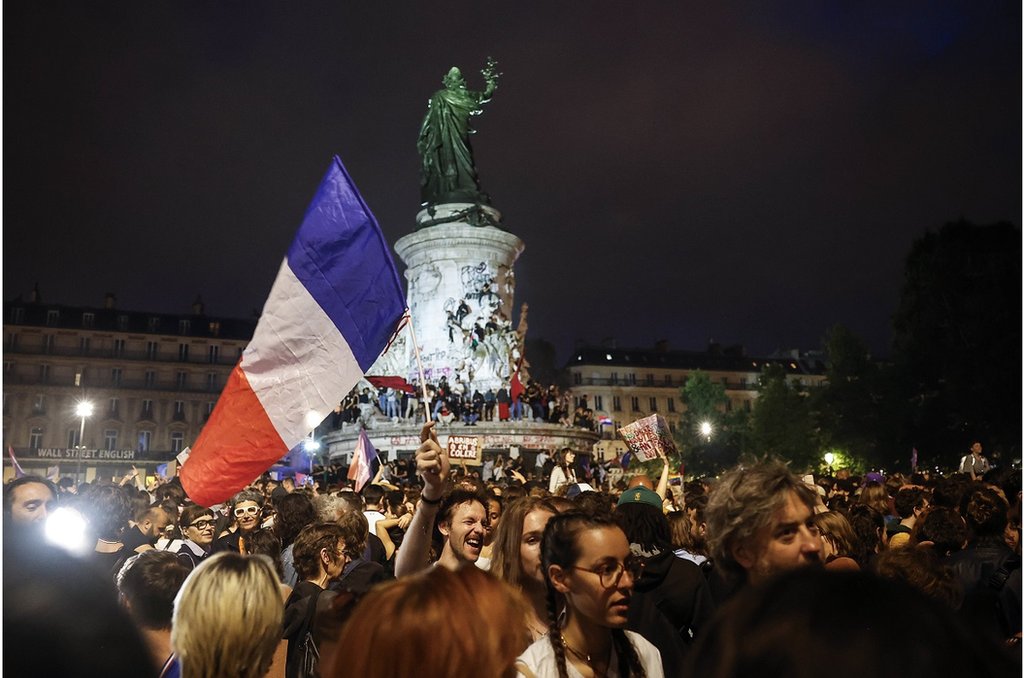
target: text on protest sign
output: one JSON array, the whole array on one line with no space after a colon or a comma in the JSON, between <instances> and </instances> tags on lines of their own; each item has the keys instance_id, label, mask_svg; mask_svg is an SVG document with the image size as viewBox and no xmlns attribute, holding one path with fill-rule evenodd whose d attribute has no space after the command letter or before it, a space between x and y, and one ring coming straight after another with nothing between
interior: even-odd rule
<instances>
[{"instance_id":1,"label":"text on protest sign","mask_svg":"<svg viewBox=\"0 0 1024 678\"><path fill-rule=\"evenodd\" d=\"M449 459L478 460L480 453L479 438L474 436L462 436L450 435L447 442L448 452Z\"/></svg>"},{"instance_id":2,"label":"text on protest sign","mask_svg":"<svg viewBox=\"0 0 1024 678\"><path fill-rule=\"evenodd\" d=\"M676 454L677 450L670 431L664 418L658 414L653 414L620 428L619 432L623 439L632 451L643 461L651 461L670 454Z\"/></svg>"}]
</instances>

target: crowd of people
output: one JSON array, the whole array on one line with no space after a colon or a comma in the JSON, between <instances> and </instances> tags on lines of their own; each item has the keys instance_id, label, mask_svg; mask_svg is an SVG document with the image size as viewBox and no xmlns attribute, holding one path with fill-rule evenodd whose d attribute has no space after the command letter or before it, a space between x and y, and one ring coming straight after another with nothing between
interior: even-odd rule
<instances>
[{"instance_id":1,"label":"crowd of people","mask_svg":"<svg viewBox=\"0 0 1024 678\"><path fill-rule=\"evenodd\" d=\"M90 483L60 488L44 478L24 475L4 487L4 667L11 675L168 676L198 677L419 676L648 676L853 676L1019 675L1021 656L1020 472L971 464L969 471L942 475L796 475L782 462L767 460L741 465L714 479L673 485L668 461L656 480L641 474L616 482L588 477L569 449L546 456L530 474L482 475L450 463L430 424L423 427L412 473L354 488L339 482L308 488L262 476L224 505L207 508L191 503L176 478L147 490L128 483ZM84 556L66 552L84 536Z\"/></svg>"},{"instance_id":2,"label":"crowd of people","mask_svg":"<svg viewBox=\"0 0 1024 678\"><path fill-rule=\"evenodd\" d=\"M507 384L496 390L489 388L484 391L468 388L461 382L450 383L443 375L436 383L428 383L426 389L430 399L431 419L443 426L458 424L473 426L480 422L510 422L531 421L594 430L597 425L594 412L585 396L576 399L569 389L563 390L553 384L546 387L530 378L521 389ZM363 385L356 388L341 402L332 415L331 426L336 429L348 424L366 425L373 416L396 422L423 420L423 412L419 410L422 396L418 385L415 381L407 389L384 386L373 388Z\"/></svg>"}]
</instances>

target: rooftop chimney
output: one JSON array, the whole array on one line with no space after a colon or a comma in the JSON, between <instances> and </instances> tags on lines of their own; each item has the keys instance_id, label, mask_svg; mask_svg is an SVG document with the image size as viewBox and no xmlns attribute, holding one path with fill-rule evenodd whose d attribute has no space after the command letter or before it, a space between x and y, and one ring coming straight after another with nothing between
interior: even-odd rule
<instances>
[{"instance_id":1,"label":"rooftop chimney","mask_svg":"<svg viewBox=\"0 0 1024 678\"><path fill-rule=\"evenodd\" d=\"M193 315L199 316L204 315L204 305L200 295L197 296L192 305L192 309Z\"/></svg>"},{"instance_id":2,"label":"rooftop chimney","mask_svg":"<svg viewBox=\"0 0 1024 678\"><path fill-rule=\"evenodd\" d=\"M108 310L112 310L116 308L116 295L110 291L105 294L104 308Z\"/></svg>"}]
</instances>

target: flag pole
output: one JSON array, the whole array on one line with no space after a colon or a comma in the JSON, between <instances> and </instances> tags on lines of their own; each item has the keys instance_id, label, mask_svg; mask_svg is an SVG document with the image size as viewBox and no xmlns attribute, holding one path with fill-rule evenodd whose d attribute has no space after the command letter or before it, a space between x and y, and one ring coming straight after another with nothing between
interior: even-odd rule
<instances>
[{"instance_id":1,"label":"flag pole","mask_svg":"<svg viewBox=\"0 0 1024 678\"><path fill-rule=\"evenodd\" d=\"M424 408L425 423L429 423L431 419L429 405L429 397L427 392L426 383L420 352L415 332L414 325L410 310L406 308L406 312L409 316L409 321L408 325L417 365Z\"/></svg>"}]
</instances>

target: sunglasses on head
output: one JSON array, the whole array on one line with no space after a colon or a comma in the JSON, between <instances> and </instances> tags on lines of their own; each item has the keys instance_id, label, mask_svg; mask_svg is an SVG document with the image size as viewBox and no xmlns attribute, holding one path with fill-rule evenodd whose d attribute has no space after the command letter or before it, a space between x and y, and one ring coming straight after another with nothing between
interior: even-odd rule
<instances>
[{"instance_id":1,"label":"sunglasses on head","mask_svg":"<svg viewBox=\"0 0 1024 678\"><path fill-rule=\"evenodd\" d=\"M234 514L236 517L240 517L246 514L256 515L261 511L260 507L256 506L249 506L247 507L239 507L234 509Z\"/></svg>"}]
</instances>

